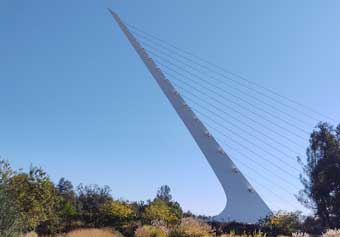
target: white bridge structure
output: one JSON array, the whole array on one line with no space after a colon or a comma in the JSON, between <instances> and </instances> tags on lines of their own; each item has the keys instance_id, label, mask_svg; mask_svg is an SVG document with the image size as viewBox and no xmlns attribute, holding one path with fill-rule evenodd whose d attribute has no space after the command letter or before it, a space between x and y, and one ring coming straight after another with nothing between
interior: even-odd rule
<instances>
[{"instance_id":1,"label":"white bridge structure","mask_svg":"<svg viewBox=\"0 0 340 237\"><path fill-rule=\"evenodd\" d=\"M223 68L142 30L132 25L124 23L117 14L110 10L110 12L117 23L183 122L207 160L224 190L227 202L223 211L218 215L213 217L214 221L229 222L255 223L272 213L270 209L296 211L302 208L296 198L296 194L303 188L299 180L299 175L303 172L297 161L297 156L303 160L311 132L319 121L336 121L295 100L291 97L284 96L255 82Z\"/></svg>"},{"instance_id":2,"label":"white bridge structure","mask_svg":"<svg viewBox=\"0 0 340 237\"><path fill-rule=\"evenodd\" d=\"M214 217L214 220L224 222L236 221L246 223L255 223L260 219L265 217L271 213L270 209L234 163L194 112L172 84L166 77L154 61L143 48L117 14L110 10L112 15L127 38L142 60L173 107L189 131L212 168L215 173L225 192L227 200L226 206L220 214Z\"/></svg>"}]
</instances>

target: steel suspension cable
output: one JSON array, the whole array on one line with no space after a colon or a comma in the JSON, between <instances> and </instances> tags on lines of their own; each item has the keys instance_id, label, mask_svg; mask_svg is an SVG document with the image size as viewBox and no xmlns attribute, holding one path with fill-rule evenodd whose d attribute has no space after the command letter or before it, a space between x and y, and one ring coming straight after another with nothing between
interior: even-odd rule
<instances>
[{"instance_id":1,"label":"steel suspension cable","mask_svg":"<svg viewBox=\"0 0 340 237\"><path fill-rule=\"evenodd\" d=\"M302 140L305 140L306 138L287 129L276 123L257 113L239 104L234 101L226 99L224 96L217 93L213 90L205 86L202 86L201 84L195 83L198 85L206 90L207 90L224 99L230 103L234 104L243 109L255 115L260 118L285 131L289 133ZM205 92L194 87L191 87L195 90L198 91L216 102L227 107L229 107L227 105L214 97L211 96ZM168 67L168 71L169 70L189 80L192 79L179 72ZM167 67L163 64L158 62L158 64L163 65L161 66ZM270 128L262 124L262 126L263 126L269 129ZM247 116L243 114L243 116L245 116L246 117Z\"/></svg>"},{"instance_id":2,"label":"steel suspension cable","mask_svg":"<svg viewBox=\"0 0 340 237\"><path fill-rule=\"evenodd\" d=\"M247 147L241 143L229 136L222 132L218 129L217 129L213 126L209 124L211 123L205 122L206 126L220 134L222 136L226 138L244 149L245 149L256 156L257 157L262 159L266 161L274 167L281 171L281 172L285 172L285 174L287 174L291 177L295 179L296 179L296 176L290 173L291 172L287 173L286 171L282 170L282 166L280 166L274 163L270 160L262 156L256 152L252 150L248 149L248 147ZM287 182L289 182L288 180Z\"/></svg>"},{"instance_id":3,"label":"steel suspension cable","mask_svg":"<svg viewBox=\"0 0 340 237\"><path fill-rule=\"evenodd\" d=\"M234 116L232 114L225 111L211 103L206 100L199 97L197 95L187 91L187 92L201 101L226 115L238 121L240 120ZM251 126L246 123L244 123L244 125L265 136L269 139L275 142L280 145L284 146L288 149L292 149L287 146L275 140L274 138L270 137L266 134L260 130L256 129L256 128ZM254 123L258 124L262 126L267 129L264 125L255 120L250 117L248 117L242 113L232 107L226 106L225 104L221 104L230 109L234 112L246 118ZM268 130L277 135L284 137L285 139L298 147L302 147L301 145L292 140L288 137L282 135L274 130L268 129ZM192 88L201 94L202 94L214 101L217 102L213 97L211 97L200 90L196 88ZM223 117L224 116L218 115L220 118L226 122L230 122ZM290 150L295 153L300 153L294 150ZM184 81L183 84L185 84Z\"/></svg>"},{"instance_id":4,"label":"steel suspension cable","mask_svg":"<svg viewBox=\"0 0 340 237\"><path fill-rule=\"evenodd\" d=\"M250 176L250 182L256 185L261 187L263 189L272 194L272 196L276 199L280 201L288 204L288 206L289 206L295 209L295 210L299 210L300 209L296 204L285 198L284 199L282 193L281 195L276 192L274 192L272 188L268 188L268 187L264 185L259 182L256 181L256 179ZM289 194L294 197L295 197L295 195L290 193ZM275 205L278 207L280 206Z\"/></svg>"},{"instance_id":5,"label":"steel suspension cable","mask_svg":"<svg viewBox=\"0 0 340 237\"><path fill-rule=\"evenodd\" d=\"M185 99L189 101L193 104L204 109L204 110L208 111L216 116L217 114L209 109L208 109L205 107L196 102L191 98L185 95L182 96L186 98ZM299 172L301 171L297 169L289 164L288 164L280 158L279 158L275 155L274 155L263 148L257 148L272 156L277 158L278 159L282 162L289 166L293 169ZM217 124L221 127L225 128L227 130L229 129L225 127L225 126L213 119L206 115L204 116L211 120L216 124ZM186 92L192 96L194 96L194 94L193 93L189 93L186 89L176 83L174 83L175 86ZM276 148L268 144L266 144L269 148L277 150ZM257 147L257 144L252 143L254 142L248 142L256 147ZM198 113L200 113L204 115L202 112L195 109ZM242 139L249 141L249 139L242 137ZM288 158L292 158L290 156L284 153ZM238 135L237 133L236 136L240 137L239 133ZM232 133L234 133L235 134L234 130Z\"/></svg>"},{"instance_id":6,"label":"steel suspension cable","mask_svg":"<svg viewBox=\"0 0 340 237\"><path fill-rule=\"evenodd\" d=\"M249 133L243 129L236 124L232 122L227 122L227 121L223 119L224 118L213 111L209 109L190 99L191 102L197 106L201 108L218 117L224 121L231 124L232 125L245 133ZM264 139L258 137L254 135L249 135L252 137L258 140L262 143L266 145L272 149L275 150L285 156L289 158L291 158L292 157L288 154L282 151L274 146L273 146L267 142L263 140ZM215 123L219 125L219 126L225 129L227 129L224 125L218 122ZM296 161L295 158L294 160Z\"/></svg>"},{"instance_id":7,"label":"steel suspension cable","mask_svg":"<svg viewBox=\"0 0 340 237\"><path fill-rule=\"evenodd\" d=\"M260 163L248 156L244 153L236 149L236 150L225 141L218 137L216 137L216 139L219 143L224 145L228 147L228 150L230 147L230 150L235 151L235 152L240 154L248 160L252 161L252 163L264 170L271 174L270 175L274 176L285 183L286 184L295 189L301 189L296 184L289 182L291 181L286 180L286 178L281 176L260 164ZM272 184L275 184L270 180L272 179L268 179L268 177L261 173L253 167L250 166L241 159L236 156L233 156L232 160L236 159L237 160L243 165L247 167L249 169L253 171L258 175L263 178L268 182ZM289 195L294 195L291 191L287 190L284 186L280 185L279 184L279 188L286 191ZM276 187L278 183L275 183Z\"/></svg>"},{"instance_id":8,"label":"steel suspension cable","mask_svg":"<svg viewBox=\"0 0 340 237\"><path fill-rule=\"evenodd\" d=\"M267 128L263 124L240 112L232 107L228 106L223 103L222 103L204 92L196 88L191 87L194 89L194 90L214 101L222 105L236 113L246 118L254 123L258 124L262 126L273 133L275 133L275 134L283 137L289 141L293 144L299 147L303 147L302 146L294 141L273 129ZM187 90L186 91L187 93L195 97L201 101L221 112L226 115L234 118L235 119L236 119L233 115L218 107L211 103L206 101L206 100Z\"/></svg>"},{"instance_id":9,"label":"steel suspension cable","mask_svg":"<svg viewBox=\"0 0 340 237\"><path fill-rule=\"evenodd\" d=\"M250 161L261 169L267 171L270 175L274 176L285 183L292 187L296 189L300 189L300 187L296 186L297 185L293 183L288 180L284 177L274 172L265 166L249 156L243 152L237 149L236 149L229 144L218 137L216 137L216 140L221 144L222 144L229 148L227 149L233 151L239 154L247 159L247 161ZM232 161L234 158L238 159L237 156L235 156L231 157ZM265 176L261 173L262 174L260 176L264 177L267 179L269 178ZM260 174L257 169L257 174ZM241 162L241 159L238 160ZM253 170L255 169L253 168L252 168Z\"/></svg>"},{"instance_id":10,"label":"steel suspension cable","mask_svg":"<svg viewBox=\"0 0 340 237\"><path fill-rule=\"evenodd\" d=\"M193 110L199 114L200 114L205 117L211 121L215 124L216 124L238 137L250 144L251 144L256 147L258 147L257 144L254 143L249 140L250 139L245 138L234 131L225 127L215 120L208 116L202 112L198 110L193 108ZM260 150L261 150L266 153L272 157L274 157L280 161L287 166L294 170L298 172L300 172L300 170L283 160L277 156L273 154L265 149L261 148L257 148ZM228 137L227 135L220 131L218 132L222 134L223 134L227 137ZM186 99L188 99L187 96ZM249 150L248 147L247 149ZM282 165L281 168L282 170Z\"/></svg>"},{"instance_id":11,"label":"steel suspension cable","mask_svg":"<svg viewBox=\"0 0 340 237\"><path fill-rule=\"evenodd\" d=\"M238 145L260 157L263 157L257 153L256 153L253 151L248 149L248 147L240 143L233 139ZM264 159L270 163L274 166L282 171L282 166L279 166L275 164L270 160L263 158ZM265 149L261 148L259 149L271 156L277 157L270 152L267 152ZM193 103L195 102L190 98L185 95L182 96L187 100L192 102ZM211 118L200 111L199 112L196 108L195 111L201 114L204 114L205 116L206 117L211 119ZM232 139L232 138L227 136L227 135L222 132L218 130L218 132L224 136L229 138ZM184 91L185 89L179 85L178 85L175 83L174 83L176 87L180 88L181 89ZM291 166L291 168L299 172L301 171L297 169L293 166ZM296 178L295 176L290 173L287 173L291 176L295 178ZM245 138L238 135L236 135L243 139ZM252 145L257 146L256 144L254 145L254 144ZM234 134L236 133L234 132L233 132ZM290 165L291 164L287 165L290 166ZM247 138L246 140L248 140Z\"/></svg>"},{"instance_id":12,"label":"steel suspension cable","mask_svg":"<svg viewBox=\"0 0 340 237\"><path fill-rule=\"evenodd\" d=\"M218 132L218 129L216 129L212 126L207 123L206 124L209 128L213 130L217 130ZM272 189L269 189L265 186L263 185L261 186L268 190L271 190L271 192L275 194L276 195L277 195L276 193L272 191ZM290 183L290 182L282 178L281 177L281 181L284 181ZM224 144L226 143L220 140L222 139L219 139L219 143L220 141L223 145ZM290 194L294 196L294 194L289 192L288 190L288 193L289 194ZM284 189L286 192L285 188L283 188L280 184L280 188ZM276 174L272 172L276 177L278 176ZM276 184L275 184L276 186L278 185ZM257 175L259 174L258 172ZM296 207L295 204L294 206Z\"/></svg>"},{"instance_id":13,"label":"steel suspension cable","mask_svg":"<svg viewBox=\"0 0 340 237\"><path fill-rule=\"evenodd\" d=\"M273 95L290 102L290 103L303 108L309 111L314 114L330 120L335 122L335 119L320 113L312 108L294 100L288 97L282 95L278 93L273 90L263 86L246 78L245 77L224 68L203 58L199 57L192 53L188 51L182 49L164 40L157 37L138 28L130 24L126 24L130 27L134 29L134 30L131 29L132 32L148 39L155 40L177 51L187 55L207 64L224 72L236 77L240 79ZM308 117L315 119L316 118L303 111L298 109L290 105L282 103L283 102L279 100L267 95L259 90L253 88L250 90L255 90L257 93L269 98L280 104L290 108Z\"/></svg>"},{"instance_id":14,"label":"steel suspension cable","mask_svg":"<svg viewBox=\"0 0 340 237\"><path fill-rule=\"evenodd\" d=\"M275 142L276 144L281 146L284 147L291 152L297 154L298 156L300 152L299 152L284 144L267 135L267 134L256 128L251 126L246 123L243 123L245 126L258 133L259 133L265 137L269 140ZM207 110L211 113L218 117L222 120L233 125L235 127L246 133L249 133L246 130L237 124L228 120L224 119L226 118L222 116L205 107L198 103L196 103L196 105L202 108ZM239 119L234 116L233 115L222 110L219 111L222 112L227 115L227 116L232 118L235 120L239 121ZM253 135L250 135L256 139L261 140L267 144L270 144L262 139L257 136ZM200 98L201 102L203 100L204 102L210 106L215 107L205 100ZM184 82L178 79L178 81L181 81L184 85L185 83ZM175 77L174 80L177 80ZM284 154L288 156L290 155ZM214 108L217 109L217 107Z\"/></svg>"},{"instance_id":15,"label":"steel suspension cable","mask_svg":"<svg viewBox=\"0 0 340 237\"><path fill-rule=\"evenodd\" d=\"M270 115L272 117L279 120L296 129L299 130L304 133L309 135L309 132L302 128L296 125L269 112L249 102L238 96L233 95L233 94L228 91L221 88L218 89L222 90L225 93L229 94L249 105L265 113ZM151 54L156 57L162 59L160 60L166 61L171 65L179 69L196 78L206 81L204 78L196 74L191 72L180 66L172 62L167 60L156 54L152 52L148 51ZM227 100L228 100L226 97L220 94L218 94L215 90L214 92L215 94ZM299 136L294 132L292 132L294 135ZM256 112L251 112L254 113Z\"/></svg>"},{"instance_id":16,"label":"steel suspension cable","mask_svg":"<svg viewBox=\"0 0 340 237\"><path fill-rule=\"evenodd\" d=\"M306 121L296 117L289 113L280 109L277 107L262 100L258 98L257 97L245 92L237 87L231 86L224 81L211 76L209 77L213 79L216 81L228 86L228 88L231 88L239 92L247 97L249 97L256 101L261 103L269 107L274 110L286 115L288 117L301 123L305 125ZM178 59L169 54L165 53L148 43L141 41L141 43L146 45L156 51L157 55L159 52L160 54L172 59L178 61ZM190 65L189 65L182 61L179 61L182 63L198 73L203 73L207 75L210 75L205 72L198 69ZM220 89L220 87L218 87L210 82L206 80L204 80L206 83L216 88ZM149 51L151 50L147 49L145 50Z\"/></svg>"}]
</instances>

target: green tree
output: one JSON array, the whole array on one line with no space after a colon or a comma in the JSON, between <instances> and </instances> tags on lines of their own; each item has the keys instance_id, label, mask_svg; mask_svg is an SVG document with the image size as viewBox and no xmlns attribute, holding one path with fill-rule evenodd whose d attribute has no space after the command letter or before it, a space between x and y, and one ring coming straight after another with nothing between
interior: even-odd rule
<instances>
[{"instance_id":1,"label":"green tree","mask_svg":"<svg viewBox=\"0 0 340 237\"><path fill-rule=\"evenodd\" d=\"M147 206L144 201L141 201L137 202L131 202L130 205L134 212L136 216L136 219L141 219L142 215L143 214L146 207Z\"/></svg>"},{"instance_id":2,"label":"green tree","mask_svg":"<svg viewBox=\"0 0 340 237\"><path fill-rule=\"evenodd\" d=\"M8 187L10 178L15 174L7 161L0 161L0 236L5 237L11 237L18 233L22 228L20 225L18 212L15 207L13 198L8 191Z\"/></svg>"},{"instance_id":3,"label":"green tree","mask_svg":"<svg viewBox=\"0 0 340 237\"><path fill-rule=\"evenodd\" d=\"M78 200L80 208L79 213L80 211L80 217L83 222L90 227L102 227L106 224L102 222L105 218L104 214L102 213L102 209L103 205L112 201L113 200L110 194L110 189L107 185L102 188L97 185L78 185Z\"/></svg>"},{"instance_id":4,"label":"green tree","mask_svg":"<svg viewBox=\"0 0 340 237\"><path fill-rule=\"evenodd\" d=\"M174 211L164 200L158 198L154 198L156 199L152 202L146 207L142 217L145 223L149 223L149 224L153 221L164 221L167 225L176 223L180 220Z\"/></svg>"},{"instance_id":5,"label":"green tree","mask_svg":"<svg viewBox=\"0 0 340 237\"><path fill-rule=\"evenodd\" d=\"M175 215L178 220L180 220L183 216L183 211L179 203L174 201L173 201L169 203L168 204L169 208L170 207L171 212Z\"/></svg>"},{"instance_id":6,"label":"green tree","mask_svg":"<svg viewBox=\"0 0 340 237\"><path fill-rule=\"evenodd\" d=\"M162 200L167 204L171 211L176 217L177 219L181 219L183 216L183 211L179 203L175 201L173 201L171 193L171 189L168 185L164 185L160 187L157 192L156 198Z\"/></svg>"},{"instance_id":7,"label":"green tree","mask_svg":"<svg viewBox=\"0 0 340 237\"><path fill-rule=\"evenodd\" d=\"M265 231L269 233L274 236L281 235L290 235L294 232L298 232L300 229L302 224L300 220L300 213L298 212L289 212L279 211L277 212L272 214L267 217L263 220L260 221L261 226L265 229Z\"/></svg>"},{"instance_id":8,"label":"green tree","mask_svg":"<svg viewBox=\"0 0 340 237\"><path fill-rule=\"evenodd\" d=\"M156 197L168 203L172 201L171 189L170 188L168 185L163 185L158 189Z\"/></svg>"},{"instance_id":9,"label":"green tree","mask_svg":"<svg viewBox=\"0 0 340 237\"><path fill-rule=\"evenodd\" d=\"M61 197L60 213L61 221L63 232L67 232L71 230L73 228L73 224L76 220L77 219L79 214L77 208L77 198L72 183L64 178L61 178L58 183L57 186L58 195Z\"/></svg>"},{"instance_id":10,"label":"green tree","mask_svg":"<svg viewBox=\"0 0 340 237\"><path fill-rule=\"evenodd\" d=\"M322 222L325 228L340 228L340 124L336 129L326 123L319 123L315 130L313 132L310 137L310 144L307 150L307 163L303 165L304 174L299 175L304 188L299 193L298 199L306 206L313 209L316 215Z\"/></svg>"},{"instance_id":11,"label":"green tree","mask_svg":"<svg viewBox=\"0 0 340 237\"><path fill-rule=\"evenodd\" d=\"M14 199L14 204L19 214L20 220L25 230L34 230L39 224L47 221L51 221L55 222L58 217L57 215L57 211L59 203L59 199L54 185L46 174L41 168L31 167L28 173L21 172L16 174L9 179L9 187L8 189L10 194Z\"/></svg>"},{"instance_id":12,"label":"green tree","mask_svg":"<svg viewBox=\"0 0 340 237\"><path fill-rule=\"evenodd\" d=\"M64 200L66 200L70 202L74 202L75 205L76 198L76 194L74 190L73 183L72 185L71 181L64 179L66 178L61 178L58 183L57 186L58 193L62 196Z\"/></svg>"},{"instance_id":13,"label":"green tree","mask_svg":"<svg viewBox=\"0 0 340 237\"><path fill-rule=\"evenodd\" d=\"M120 227L121 227L125 224L134 219L135 215L134 211L131 206L127 203L122 201L115 200L104 203L101 208L101 212L103 213L104 219L104 223L109 226Z\"/></svg>"}]
</instances>

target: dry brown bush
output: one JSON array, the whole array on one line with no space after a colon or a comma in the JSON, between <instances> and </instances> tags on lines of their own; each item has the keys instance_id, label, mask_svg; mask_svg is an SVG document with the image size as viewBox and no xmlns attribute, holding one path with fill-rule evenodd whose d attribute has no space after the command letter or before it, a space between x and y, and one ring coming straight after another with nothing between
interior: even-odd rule
<instances>
[{"instance_id":1,"label":"dry brown bush","mask_svg":"<svg viewBox=\"0 0 340 237\"><path fill-rule=\"evenodd\" d=\"M34 232L28 232L30 233L22 234L21 237L38 237L38 235Z\"/></svg>"},{"instance_id":2,"label":"dry brown bush","mask_svg":"<svg viewBox=\"0 0 340 237\"><path fill-rule=\"evenodd\" d=\"M215 234L211 226L203 221L202 220L190 217L186 217L188 218L182 218L181 222L178 227L175 228L171 231L170 236L173 237L204 237L215 236Z\"/></svg>"},{"instance_id":3,"label":"dry brown bush","mask_svg":"<svg viewBox=\"0 0 340 237\"><path fill-rule=\"evenodd\" d=\"M66 234L65 237L119 237L122 236L114 232L110 229L77 229Z\"/></svg>"},{"instance_id":4,"label":"dry brown bush","mask_svg":"<svg viewBox=\"0 0 340 237\"><path fill-rule=\"evenodd\" d=\"M138 228L135 232L135 237L167 237L168 235L168 231L166 228L166 227L161 226L145 225L143 226Z\"/></svg>"}]
</instances>

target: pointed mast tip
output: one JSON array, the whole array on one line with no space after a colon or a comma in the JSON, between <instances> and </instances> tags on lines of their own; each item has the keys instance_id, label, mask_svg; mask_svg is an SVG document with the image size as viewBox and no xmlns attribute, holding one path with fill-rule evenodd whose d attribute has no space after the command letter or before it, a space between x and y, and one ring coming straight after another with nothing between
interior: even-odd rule
<instances>
[{"instance_id":1,"label":"pointed mast tip","mask_svg":"<svg viewBox=\"0 0 340 237\"><path fill-rule=\"evenodd\" d=\"M117 14L109 8L106 9L112 14Z\"/></svg>"}]
</instances>

